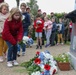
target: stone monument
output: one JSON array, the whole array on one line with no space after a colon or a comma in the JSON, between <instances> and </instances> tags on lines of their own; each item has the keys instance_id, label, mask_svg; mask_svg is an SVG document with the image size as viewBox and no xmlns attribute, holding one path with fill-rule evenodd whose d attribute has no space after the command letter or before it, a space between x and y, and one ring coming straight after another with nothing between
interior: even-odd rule
<instances>
[{"instance_id":1,"label":"stone monument","mask_svg":"<svg viewBox=\"0 0 76 75\"><path fill-rule=\"evenodd\" d=\"M71 19L73 23L72 29L71 40L70 51L68 53L70 57L70 62L74 69L76 70L76 8L75 10L67 14L66 17L67 18Z\"/></svg>"}]
</instances>

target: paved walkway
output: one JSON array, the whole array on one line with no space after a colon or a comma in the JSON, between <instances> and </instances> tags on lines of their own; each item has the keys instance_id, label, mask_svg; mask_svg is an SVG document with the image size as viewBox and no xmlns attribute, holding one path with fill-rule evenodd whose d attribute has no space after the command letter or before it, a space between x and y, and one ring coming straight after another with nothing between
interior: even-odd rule
<instances>
[{"instance_id":1,"label":"paved walkway","mask_svg":"<svg viewBox=\"0 0 76 75\"><path fill-rule=\"evenodd\" d=\"M25 72L25 68L19 66L10 68L9 69L6 65L6 59L5 62L1 63L0 64L0 75L28 75L26 71ZM61 53L65 53L69 51L70 47L71 46L65 45L61 46L60 44L60 46L56 46L45 48L44 46L42 50L38 49L40 51L49 50L53 56L55 56ZM35 54L37 50L36 51L35 46L31 47L33 48L27 48L26 53L26 54L27 55L18 57L18 62L21 63L25 61L27 61L35 56ZM75 70L71 68L71 70L69 71L62 71L58 70L58 73L54 75L76 75L76 71Z\"/></svg>"}]
</instances>

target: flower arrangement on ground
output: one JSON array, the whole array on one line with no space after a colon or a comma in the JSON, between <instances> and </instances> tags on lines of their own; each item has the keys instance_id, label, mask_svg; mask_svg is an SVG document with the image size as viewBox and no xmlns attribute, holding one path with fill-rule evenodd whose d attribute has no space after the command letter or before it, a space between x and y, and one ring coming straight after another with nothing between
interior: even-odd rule
<instances>
[{"instance_id":1,"label":"flower arrangement on ground","mask_svg":"<svg viewBox=\"0 0 76 75\"><path fill-rule=\"evenodd\" d=\"M55 58L56 61L59 62L64 63L69 62L69 59L68 54L64 53L62 54L60 54L56 57Z\"/></svg>"},{"instance_id":2,"label":"flower arrangement on ground","mask_svg":"<svg viewBox=\"0 0 76 75\"><path fill-rule=\"evenodd\" d=\"M59 54L56 58L55 56L55 59L57 62L59 69L63 71L67 71L70 70L70 63L68 54L64 53L63 54Z\"/></svg>"},{"instance_id":3,"label":"flower arrangement on ground","mask_svg":"<svg viewBox=\"0 0 76 75\"><path fill-rule=\"evenodd\" d=\"M36 55L34 58L30 59L30 61L22 63L22 64L20 65L25 67L29 74L30 75L54 75L57 71L56 61L54 61L53 57L50 53L49 51L40 52L38 51L37 50Z\"/></svg>"}]
</instances>

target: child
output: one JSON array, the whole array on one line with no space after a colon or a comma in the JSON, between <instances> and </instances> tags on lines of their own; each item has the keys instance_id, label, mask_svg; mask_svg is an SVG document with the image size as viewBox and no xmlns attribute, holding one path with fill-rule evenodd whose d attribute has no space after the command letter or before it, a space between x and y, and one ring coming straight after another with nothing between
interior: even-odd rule
<instances>
[{"instance_id":1,"label":"child","mask_svg":"<svg viewBox=\"0 0 76 75\"><path fill-rule=\"evenodd\" d=\"M22 16L18 8L12 8L10 12L10 14L8 18L6 20L4 24L4 28L2 34L3 39L5 40L8 46L8 50L7 61L7 65L8 67L12 67L14 65L18 65L18 62L16 61L17 59L17 43L18 43L22 40L23 34L22 21L21 22Z\"/></svg>"},{"instance_id":2,"label":"child","mask_svg":"<svg viewBox=\"0 0 76 75\"><path fill-rule=\"evenodd\" d=\"M56 25L55 18L53 18L51 19L52 23L52 32L50 40L51 47L52 46L56 45L55 44L55 37L57 40L56 36L57 26Z\"/></svg>"},{"instance_id":3,"label":"child","mask_svg":"<svg viewBox=\"0 0 76 75\"><path fill-rule=\"evenodd\" d=\"M59 18L59 24L57 24L58 34L57 33L58 38L58 42L57 44L58 46L60 42L63 46L63 39L64 27L64 23L63 25L62 20L63 19ZM61 43L60 41L61 39Z\"/></svg>"},{"instance_id":4,"label":"child","mask_svg":"<svg viewBox=\"0 0 76 75\"><path fill-rule=\"evenodd\" d=\"M46 43L45 47L49 46L50 44L50 38L52 30L52 23L47 16L46 18L45 16L44 20L45 20L44 24L44 28L46 39L47 40Z\"/></svg>"},{"instance_id":5,"label":"child","mask_svg":"<svg viewBox=\"0 0 76 75\"><path fill-rule=\"evenodd\" d=\"M42 49L42 35L43 27L44 23L43 20L42 20L40 15L38 15L37 14L36 19L34 23L35 33L35 35L37 39L37 45L36 49L38 49L39 48L39 44L40 42L40 49Z\"/></svg>"},{"instance_id":6,"label":"child","mask_svg":"<svg viewBox=\"0 0 76 75\"><path fill-rule=\"evenodd\" d=\"M28 12L26 12L26 4L25 3L21 3L20 7L21 11L23 17L22 22L24 34L24 36L27 36L28 34L28 29L30 25L31 21L30 23L30 16Z\"/></svg>"},{"instance_id":7,"label":"child","mask_svg":"<svg viewBox=\"0 0 76 75\"><path fill-rule=\"evenodd\" d=\"M9 14L8 11L9 10L8 5L7 3L1 3L0 6L0 62L3 62L4 61L3 57L3 53L6 59L6 55L7 47L6 43L3 39L2 36L2 32L4 27L4 23Z\"/></svg>"},{"instance_id":8,"label":"child","mask_svg":"<svg viewBox=\"0 0 76 75\"><path fill-rule=\"evenodd\" d=\"M26 4L25 3L21 3L20 7L22 15L22 19L23 31L23 36L27 36L28 34L28 30L30 23L30 16L26 11ZM24 44L23 43L21 47L22 49L22 56L26 55L25 54L26 49L26 45ZM20 52L20 46L18 44L18 56Z\"/></svg>"}]
</instances>

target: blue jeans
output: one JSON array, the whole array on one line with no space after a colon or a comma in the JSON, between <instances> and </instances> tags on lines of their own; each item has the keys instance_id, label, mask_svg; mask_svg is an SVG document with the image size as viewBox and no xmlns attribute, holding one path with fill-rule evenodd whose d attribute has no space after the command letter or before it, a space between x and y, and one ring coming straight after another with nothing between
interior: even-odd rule
<instances>
[{"instance_id":1,"label":"blue jeans","mask_svg":"<svg viewBox=\"0 0 76 75\"><path fill-rule=\"evenodd\" d=\"M27 43L28 46L31 46L33 43L33 39L31 38L30 37Z\"/></svg>"},{"instance_id":2,"label":"blue jeans","mask_svg":"<svg viewBox=\"0 0 76 75\"><path fill-rule=\"evenodd\" d=\"M26 50L26 45L24 44L21 45L17 44L18 50L17 48L17 52L20 52L20 48L22 48L22 52L25 52ZM28 29L26 29L26 32L25 30L23 36L27 36L28 34Z\"/></svg>"},{"instance_id":3,"label":"blue jeans","mask_svg":"<svg viewBox=\"0 0 76 75\"><path fill-rule=\"evenodd\" d=\"M17 52L20 52L20 48L22 48L22 52L25 52L26 50L26 45L24 44L21 45L17 44L18 50L17 48Z\"/></svg>"},{"instance_id":4,"label":"blue jeans","mask_svg":"<svg viewBox=\"0 0 76 75\"><path fill-rule=\"evenodd\" d=\"M8 52L7 57L7 61L12 61L17 59L17 45L12 45L10 42L6 41L6 42L8 46Z\"/></svg>"},{"instance_id":5,"label":"blue jeans","mask_svg":"<svg viewBox=\"0 0 76 75\"><path fill-rule=\"evenodd\" d=\"M24 31L23 37L24 36L28 36L28 30Z\"/></svg>"}]
</instances>

